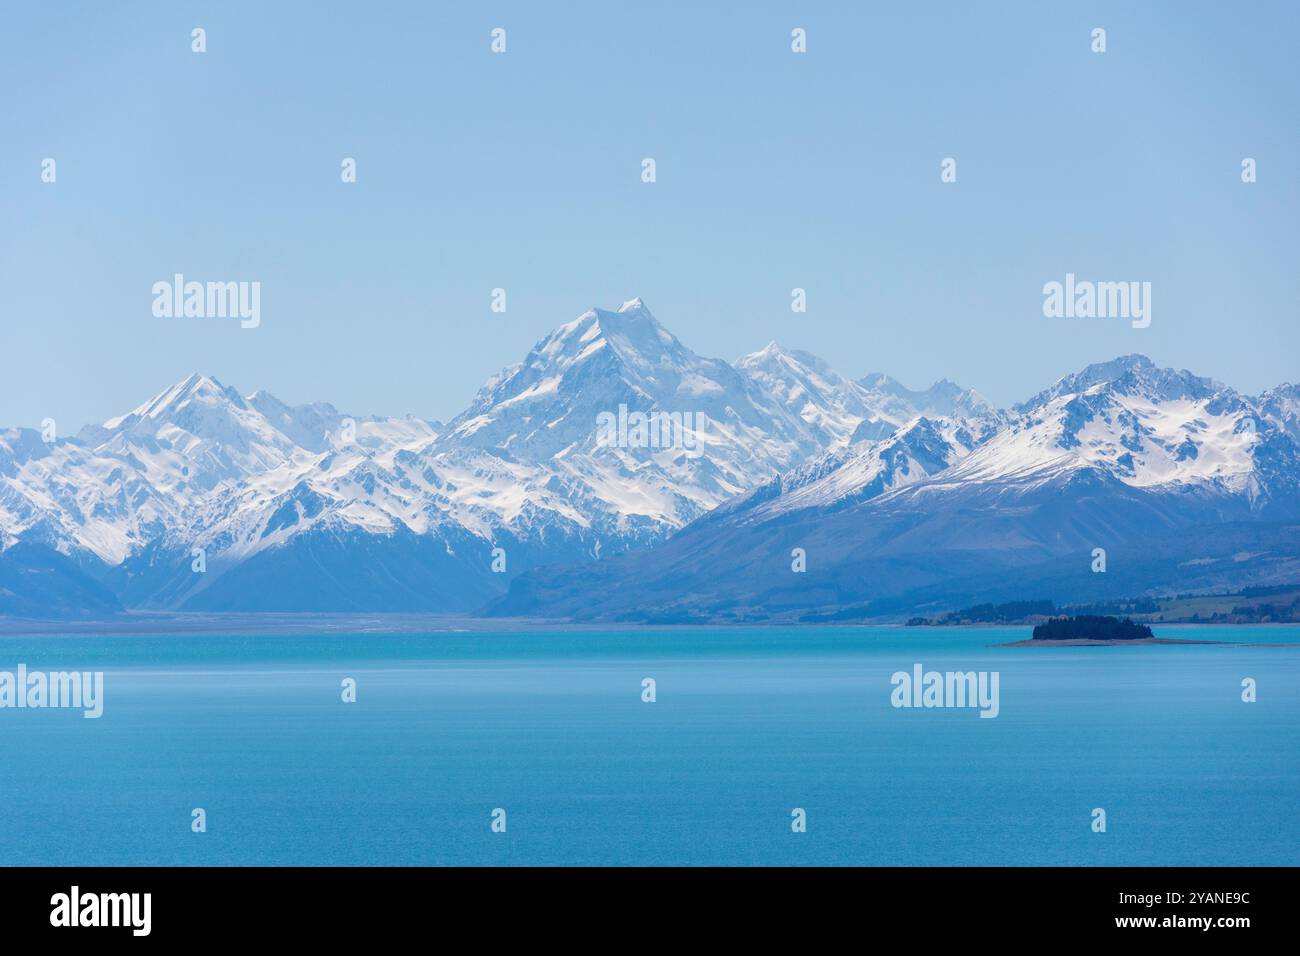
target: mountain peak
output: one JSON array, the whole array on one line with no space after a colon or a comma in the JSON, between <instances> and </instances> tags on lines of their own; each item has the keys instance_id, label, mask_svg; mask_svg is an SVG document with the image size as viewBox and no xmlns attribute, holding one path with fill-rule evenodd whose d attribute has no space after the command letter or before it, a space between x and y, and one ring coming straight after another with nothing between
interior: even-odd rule
<instances>
[{"instance_id":1,"label":"mountain peak","mask_svg":"<svg viewBox=\"0 0 1300 956\"><path fill-rule=\"evenodd\" d=\"M771 339L762 349L743 355L733 363L739 367L743 367L756 364L763 361L767 361L791 356L791 351L776 341Z\"/></svg>"},{"instance_id":2,"label":"mountain peak","mask_svg":"<svg viewBox=\"0 0 1300 956\"><path fill-rule=\"evenodd\" d=\"M195 400L210 403L229 402L241 408L246 407L243 398L234 390L227 387L213 376L195 372L159 393L127 414L115 417L103 423L104 429L114 429L133 416L137 419L157 419L188 401Z\"/></svg>"},{"instance_id":3,"label":"mountain peak","mask_svg":"<svg viewBox=\"0 0 1300 956\"><path fill-rule=\"evenodd\" d=\"M194 372L159 395L167 400L174 400L197 394L223 394L227 388L213 376L198 372Z\"/></svg>"},{"instance_id":4,"label":"mountain peak","mask_svg":"<svg viewBox=\"0 0 1300 956\"><path fill-rule=\"evenodd\" d=\"M626 300L615 312L595 307L582 318L592 317L582 337L583 342L593 344L596 337L603 338L610 347L626 361L660 363L666 355L671 355L673 361L680 361L687 351L677 338L658 321L639 297Z\"/></svg>"},{"instance_id":5,"label":"mountain peak","mask_svg":"<svg viewBox=\"0 0 1300 956\"><path fill-rule=\"evenodd\" d=\"M767 345L757 352L751 354L756 357L791 358L797 359L801 357L812 357L807 353L792 349L775 340L771 340Z\"/></svg>"},{"instance_id":6,"label":"mountain peak","mask_svg":"<svg viewBox=\"0 0 1300 956\"><path fill-rule=\"evenodd\" d=\"M1081 379L1085 378L1094 382L1111 381L1129 374L1155 369L1157 365L1148 357L1139 353L1130 353L1105 362L1093 363L1085 367L1077 376Z\"/></svg>"},{"instance_id":7,"label":"mountain peak","mask_svg":"<svg viewBox=\"0 0 1300 956\"><path fill-rule=\"evenodd\" d=\"M1225 390L1225 386L1211 379L1197 376L1186 370L1159 367L1147 356L1137 353L1131 353L1108 361L1090 364L1078 372L1065 375L1050 387L1017 407L1021 410L1032 409L1063 396L1083 393L1100 386L1126 394L1140 394L1164 400L1183 398L1199 399Z\"/></svg>"},{"instance_id":8,"label":"mountain peak","mask_svg":"<svg viewBox=\"0 0 1300 956\"><path fill-rule=\"evenodd\" d=\"M878 372L873 372L865 375L858 379L858 384L868 388L879 389L890 389L888 390L900 389L903 387L900 382L887 374Z\"/></svg>"},{"instance_id":9,"label":"mountain peak","mask_svg":"<svg viewBox=\"0 0 1300 956\"><path fill-rule=\"evenodd\" d=\"M925 390L912 390L888 374L876 372L868 374L857 380L857 384L868 392L873 404L902 421L919 414L934 417L957 417L980 418L995 415L995 409L983 396L946 378L941 378Z\"/></svg>"},{"instance_id":10,"label":"mountain peak","mask_svg":"<svg viewBox=\"0 0 1300 956\"><path fill-rule=\"evenodd\" d=\"M664 329L639 296L625 301L613 312L596 306L588 312L595 315L597 323L611 331L637 326L651 327L658 330Z\"/></svg>"},{"instance_id":11,"label":"mountain peak","mask_svg":"<svg viewBox=\"0 0 1300 956\"><path fill-rule=\"evenodd\" d=\"M596 346L599 338L621 334L625 336L638 330L644 335L648 334L665 343L677 341L656 319L639 296L625 301L614 311L595 306L584 312L576 318L557 327L534 347L542 354L552 354L562 349L564 343L575 342L580 343L584 350L590 351L589 347Z\"/></svg>"},{"instance_id":12,"label":"mountain peak","mask_svg":"<svg viewBox=\"0 0 1300 956\"><path fill-rule=\"evenodd\" d=\"M447 442L466 442L477 447L510 448L527 443L533 450L545 447L554 453L593 438L598 415L624 405L700 413L719 421L726 417L728 404L741 404L743 383L727 363L698 357L662 326L638 297L625 300L616 311L595 307L557 328L535 344L523 361L503 371L484 384L470 407L448 423Z\"/></svg>"},{"instance_id":13,"label":"mountain peak","mask_svg":"<svg viewBox=\"0 0 1300 956\"><path fill-rule=\"evenodd\" d=\"M773 339L760 350L742 356L733 363L736 368L753 372L766 369L771 373L781 369L801 375L812 375L821 380L821 388L845 388L849 385L845 378L823 359L809 352L787 347Z\"/></svg>"}]
</instances>

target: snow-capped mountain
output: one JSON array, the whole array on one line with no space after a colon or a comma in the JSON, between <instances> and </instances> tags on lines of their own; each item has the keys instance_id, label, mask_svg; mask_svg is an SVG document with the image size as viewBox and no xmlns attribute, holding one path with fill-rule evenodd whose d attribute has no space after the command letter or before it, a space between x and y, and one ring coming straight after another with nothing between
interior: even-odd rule
<instances>
[{"instance_id":1,"label":"snow-capped mountain","mask_svg":"<svg viewBox=\"0 0 1300 956\"><path fill-rule=\"evenodd\" d=\"M1160 369L1139 355L1087 367L1007 412L947 380L917 392L880 373L851 380L817 357L773 343L730 364L692 353L635 298L616 310L591 309L542 338L523 360L487 380L467 409L447 423L348 415L323 402L290 406L263 390L246 395L206 375L192 375L128 412L49 444L31 428L0 430L0 613L103 611L107 607L231 610L469 611L499 597L520 573L525 576L496 607L521 613L618 615L608 596L633 607L658 589L662 606L701 614L714 607L819 607L902 594L997 566L1025 568L1053 560L1100 534L1118 543L1205 523L1286 521L1300 513L1299 398L1295 386L1281 386L1256 399L1191 373ZM785 579L793 546L807 547L820 576ZM628 582L589 599L593 580Z\"/></svg>"},{"instance_id":2,"label":"snow-capped mountain","mask_svg":"<svg viewBox=\"0 0 1300 956\"><path fill-rule=\"evenodd\" d=\"M264 390L246 396L209 376L194 374L128 412L49 445L30 429L0 432L0 530L5 548L23 540L51 547L113 590L127 606L205 609L470 609L501 590L509 577L538 563L585 560L653 545L724 502L830 449L845 448L866 422L889 434L912 418L897 401L886 411L872 407L861 388L812 356L772 346L735 364L696 355L660 324L638 298L614 310L592 309L543 338L521 362L490 378L467 409L446 425L421 420L349 416L322 402L292 407ZM650 442L639 432L601 431L600 419L622 420L660 416L676 430ZM778 394L759 356L779 356L781 374L816 390L815 401L798 402L791 387ZM349 569L364 549L371 574L359 576ZM497 548L505 549L505 575L492 571ZM204 573L190 570L194 549L203 549Z\"/></svg>"},{"instance_id":3,"label":"snow-capped mountain","mask_svg":"<svg viewBox=\"0 0 1300 956\"><path fill-rule=\"evenodd\" d=\"M923 391L911 391L887 375L871 374L855 382L844 377L823 360L806 352L787 349L772 341L766 348L737 359L736 367L758 383L813 430L823 448L837 449L853 443L889 437L899 428L921 417L959 419L993 419L999 413L977 393L944 380Z\"/></svg>"},{"instance_id":4,"label":"snow-capped mountain","mask_svg":"<svg viewBox=\"0 0 1300 956\"><path fill-rule=\"evenodd\" d=\"M1245 397L1225 385L1182 371L1158 368L1145 356L1129 355L1066 377L1015 409L1006 428L943 477L950 484L1044 481L1086 468L1134 487L1238 496L1254 511L1276 506L1289 510L1296 504L1300 469L1296 444L1279 423L1263 411L1263 402Z\"/></svg>"},{"instance_id":5,"label":"snow-capped mountain","mask_svg":"<svg viewBox=\"0 0 1300 956\"><path fill-rule=\"evenodd\" d=\"M453 420L436 447L435 464L452 457L469 462L484 454L515 464L514 486L502 490L512 499L571 503L566 515L608 547L621 534L648 541L676 529L735 494L823 449L822 436L771 398L761 384L724 361L697 356L658 323L638 298L613 311L592 309L543 338L520 364L503 370L482 388L469 408ZM657 449L635 441L602 443L596 424L601 415L617 416L620 411L678 414L687 422L679 439Z\"/></svg>"},{"instance_id":6,"label":"snow-capped mountain","mask_svg":"<svg viewBox=\"0 0 1300 956\"><path fill-rule=\"evenodd\" d=\"M744 497L724 505L717 514L751 511L745 521L766 521L784 512L809 508L826 509L846 507L944 472L996 434L1000 418L995 413L984 419L915 417L882 439L860 441L832 451L799 468L786 472Z\"/></svg>"},{"instance_id":7,"label":"snow-capped mountain","mask_svg":"<svg viewBox=\"0 0 1300 956\"><path fill-rule=\"evenodd\" d=\"M1269 390L1261 395L1258 404L1261 415L1287 433L1292 438L1300 442L1300 385L1284 384Z\"/></svg>"},{"instance_id":8,"label":"snow-capped mountain","mask_svg":"<svg viewBox=\"0 0 1300 956\"><path fill-rule=\"evenodd\" d=\"M1190 372L1161 369L1143 356L1128 356L1072 374L1006 414L968 403L944 406L979 414L967 419L917 418L884 439L853 442L723 505L654 551L604 563L581 587L569 569L526 574L494 608L495 612L635 620L756 619L795 615L889 614L926 606L1023 597L1028 582L1037 581L1059 599L1290 581L1300 575L1300 448L1292 433L1294 389L1284 386L1256 400ZM1099 546L1111 553L1110 575L1093 574L1090 554ZM806 555L807 571L793 573L790 554L797 547ZM636 602L625 599L624 581L636 582Z\"/></svg>"},{"instance_id":9,"label":"snow-capped mountain","mask_svg":"<svg viewBox=\"0 0 1300 956\"><path fill-rule=\"evenodd\" d=\"M736 368L761 387L765 394L772 396L787 412L802 421L823 448L832 448L848 445L857 429L871 430L878 436L889 434L909 416L883 415L881 408L870 406L862 389L841 375L823 360L806 352L787 349L772 341L764 349L743 356L735 362Z\"/></svg>"},{"instance_id":10,"label":"snow-capped mountain","mask_svg":"<svg viewBox=\"0 0 1300 956\"><path fill-rule=\"evenodd\" d=\"M946 379L942 379L924 391L910 390L889 376L881 373L874 373L859 379L856 383L863 392L866 402L870 407L878 409L896 423L903 423L919 415L935 418L980 419L996 417L998 411L976 391L964 388Z\"/></svg>"},{"instance_id":11,"label":"snow-capped mountain","mask_svg":"<svg viewBox=\"0 0 1300 956\"><path fill-rule=\"evenodd\" d=\"M45 541L64 552L86 551L109 565L119 564L150 543L194 529L222 501L272 495L294 484L293 478L318 467L333 430L341 429L344 418L327 405L288 407L262 392L247 399L209 376L193 375L125 414L84 429L72 439L46 444L35 431L20 429L0 433L0 473L4 479L4 531L15 537L40 526ZM353 424L358 449L422 444L437 436L433 424L414 420L357 419Z\"/></svg>"}]
</instances>

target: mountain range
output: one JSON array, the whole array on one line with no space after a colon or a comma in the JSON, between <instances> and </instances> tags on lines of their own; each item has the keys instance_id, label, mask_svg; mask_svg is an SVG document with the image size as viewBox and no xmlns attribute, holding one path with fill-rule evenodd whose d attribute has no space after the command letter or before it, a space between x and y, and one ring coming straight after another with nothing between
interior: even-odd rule
<instances>
[{"instance_id":1,"label":"mountain range","mask_svg":"<svg viewBox=\"0 0 1300 956\"><path fill-rule=\"evenodd\" d=\"M1087 367L1007 410L948 380L917 392L880 373L850 380L816 356L773 344L730 363L694 354L633 298L617 310L591 309L541 339L523 360L489 379L464 411L448 422L348 415L325 403L291 406L262 391L246 395L204 374L173 384L128 413L51 442L30 428L0 429L0 614L21 617L99 617L126 609L180 611L441 612L625 621L858 620L945 609L975 600L1049 597L1060 601L1300 581L1300 387L1285 384L1256 397L1134 354ZM672 423L661 442L636 429L637 417ZM618 418L617 436L597 427Z\"/></svg>"}]
</instances>

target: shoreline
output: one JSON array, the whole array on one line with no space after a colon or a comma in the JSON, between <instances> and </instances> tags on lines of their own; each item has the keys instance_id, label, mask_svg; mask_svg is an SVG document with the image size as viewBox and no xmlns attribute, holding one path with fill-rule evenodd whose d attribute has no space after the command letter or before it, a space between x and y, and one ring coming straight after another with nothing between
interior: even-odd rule
<instances>
[{"instance_id":1,"label":"shoreline","mask_svg":"<svg viewBox=\"0 0 1300 956\"><path fill-rule=\"evenodd\" d=\"M988 645L994 647L1104 646L1151 645L1205 645L1276 648L1300 647L1300 642L1265 643L1261 642L1246 643L1234 641L1200 640L1180 638L1154 638L1102 640L1097 639L1037 640L1033 639ZM1263 627L1272 625L1234 625L1238 627Z\"/></svg>"},{"instance_id":2,"label":"shoreline","mask_svg":"<svg viewBox=\"0 0 1300 956\"><path fill-rule=\"evenodd\" d=\"M1176 638L1164 638L1153 637L1133 639L1100 639L1078 638L1060 640L1038 639L1031 639L1014 642L991 645L997 647L1102 646L1161 645L1224 645L1253 646L1257 645L1237 645L1238 642ZM1300 646L1284 644L1279 646Z\"/></svg>"},{"instance_id":3,"label":"shoreline","mask_svg":"<svg viewBox=\"0 0 1300 956\"><path fill-rule=\"evenodd\" d=\"M593 632L614 631L667 632L694 629L784 629L829 628L839 630L887 629L914 632L1012 630L1031 631L1032 624L973 624L914 627L897 622L820 623L771 621L727 622L714 621L661 623L631 622L576 622L558 619L494 618L436 614L271 612L267 613L192 613L147 612L100 620L56 620L0 618L0 637L61 637L249 635L271 637L310 634L394 635L413 634ZM1156 638L1109 641L1094 640L1036 641L1029 639L990 645L1003 646L1146 644L1238 644L1234 641L1199 640L1191 638ZM1163 623L1160 630L1220 628L1292 628L1300 637L1300 623L1213 624L1209 623ZM1287 642L1260 646L1300 646Z\"/></svg>"}]
</instances>

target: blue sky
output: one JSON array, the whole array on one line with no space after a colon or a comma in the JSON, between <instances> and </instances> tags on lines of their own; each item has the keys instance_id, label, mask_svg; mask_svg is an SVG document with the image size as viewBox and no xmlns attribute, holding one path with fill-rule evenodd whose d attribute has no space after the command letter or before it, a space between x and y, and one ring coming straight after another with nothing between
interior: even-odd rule
<instances>
[{"instance_id":1,"label":"blue sky","mask_svg":"<svg viewBox=\"0 0 1300 956\"><path fill-rule=\"evenodd\" d=\"M264 387L287 401L329 400L345 411L450 418L492 372L521 358L538 337L587 308L641 295L660 320L697 352L731 359L774 340L822 355L848 375L884 370L916 388L944 376L975 387L1001 405L1019 400L1085 363L1136 351L1252 391L1298 377L1300 82L1290 46L1300 22L1296 4L930 4L889 9L862 3L447 4L33 3L5 10L0 42L4 148L0 152L0 426L57 418L63 431L122 412L195 370L249 392ZM1121 321L1044 319L1041 286L1069 272L1091 279L1151 281L1153 324L1140 331ZM228 321L155 319L150 286L178 271L193 279L261 281L262 326L250 331ZM508 53L489 53L490 30L507 29ZM939 162L957 158L958 182L939 183ZM790 289L807 289L808 313L790 312ZM342 157L358 160L358 183L340 182ZM807 29L808 53L790 52L791 28ZM656 158L658 182L640 182L641 158ZM508 312L489 311L492 288L508 290ZM1242 184L1240 161L1257 159L1259 182ZM40 182L42 158L56 158L58 183ZM206 28L208 52L191 53L190 30ZM1089 32L1107 29L1107 53L1091 53Z\"/></svg>"}]
</instances>

